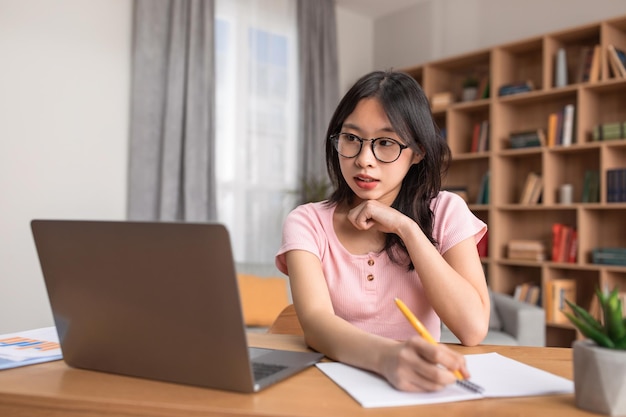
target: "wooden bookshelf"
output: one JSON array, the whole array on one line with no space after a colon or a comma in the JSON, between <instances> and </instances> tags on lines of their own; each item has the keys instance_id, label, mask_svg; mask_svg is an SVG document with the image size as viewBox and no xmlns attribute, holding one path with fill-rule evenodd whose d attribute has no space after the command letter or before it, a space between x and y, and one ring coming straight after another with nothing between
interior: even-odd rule
<instances>
[{"instance_id":1,"label":"wooden bookshelf","mask_svg":"<svg viewBox=\"0 0 626 417\"><path fill-rule=\"evenodd\" d=\"M448 187L466 190L469 206L475 214L489 225L489 255L483 259L489 285L494 291L513 294L519 284L532 283L542 288L541 306L548 307L545 291L554 280L570 279L576 283L576 303L590 308L595 287L617 287L626 291L626 267L592 263L591 251L598 247L626 247L626 202L608 202L607 170L626 167L626 138L598 141L593 139L593 128L602 123L626 122L626 79L614 74L609 63L608 44L626 51L626 16L622 16L427 63L403 69L420 83L429 98L436 94L450 92L456 97L456 102L432 112L437 124L444 131L454 158L444 184ZM572 144L511 149L508 142L509 134L543 128L547 133L549 115L569 104L575 105ZM553 223L563 223L575 228L579 237L575 262L555 262L551 261ZM521 261L507 258L507 243L515 239L540 240L549 248L546 261ZM570 324L546 321L546 338L548 346L568 346L580 336ZM469 76L490 79L490 95L471 101L461 101L462 82ZM543 194L538 204L520 205L520 194L530 171L541 175ZM599 66L597 80L581 81L584 51L599 45ZM484 121L489 123L487 151L471 152L474 126ZM599 201L583 202L586 171L597 171L599 179ZM555 88L555 57L559 49L566 50L568 83ZM500 86L530 81L534 88L530 91L512 95L499 96ZM573 203L561 204L558 199L558 189L565 183L573 185ZM482 178L489 172L489 201L483 205L478 199Z\"/></svg>"}]
</instances>

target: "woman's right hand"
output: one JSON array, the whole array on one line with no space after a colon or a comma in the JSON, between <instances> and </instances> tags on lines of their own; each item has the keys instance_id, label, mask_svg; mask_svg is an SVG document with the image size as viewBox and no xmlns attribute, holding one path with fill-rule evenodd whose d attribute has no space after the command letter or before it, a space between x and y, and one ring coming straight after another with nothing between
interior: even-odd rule
<instances>
[{"instance_id":1,"label":"woman's right hand","mask_svg":"<svg viewBox=\"0 0 626 417\"><path fill-rule=\"evenodd\" d=\"M470 377L467 370L464 357L441 344L433 345L419 336L414 336L409 339L392 347L382 355L381 374L396 388L403 391L437 391L452 383L457 379L453 373L455 370L459 370L465 379Z\"/></svg>"}]
</instances>

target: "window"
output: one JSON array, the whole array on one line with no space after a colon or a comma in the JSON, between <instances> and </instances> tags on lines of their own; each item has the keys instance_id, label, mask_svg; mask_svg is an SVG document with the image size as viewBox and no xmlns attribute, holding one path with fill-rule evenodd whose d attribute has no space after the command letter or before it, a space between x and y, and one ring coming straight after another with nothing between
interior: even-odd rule
<instances>
[{"instance_id":1,"label":"window","mask_svg":"<svg viewBox=\"0 0 626 417\"><path fill-rule=\"evenodd\" d=\"M297 202L296 189L298 185L297 156L298 143L297 50L295 2L291 0L216 0L215 42L216 64L216 147L217 197L218 219L227 225L230 233L236 262L273 263L274 256L281 243L281 231L284 218Z\"/></svg>"}]
</instances>

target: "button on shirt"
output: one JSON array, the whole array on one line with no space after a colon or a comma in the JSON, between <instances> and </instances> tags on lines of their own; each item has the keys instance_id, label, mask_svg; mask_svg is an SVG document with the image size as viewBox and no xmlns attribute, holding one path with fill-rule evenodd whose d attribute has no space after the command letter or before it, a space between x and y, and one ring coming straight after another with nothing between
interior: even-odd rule
<instances>
[{"instance_id":1,"label":"button on shirt","mask_svg":"<svg viewBox=\"0 0 626 417\"><path fill-rule=\"evenodd\" d=\"M335 314L367 332L402 341L414 335L415 331L394 304L394 297L400 297L422 322L437 341L440 335L440 320L427 300L419 277L415 271L407 271L407 266L393 263L386 252L355 255L348 252L339 241L333 228L333 216L336 206L319 202L302 205L293 210L286 218L283 229L283 242L276 257L276 265L283 273L288 274L284 255L291 250L305 250L320 258ZM486 225L469 210L466 203L457 195L449 192L441 192L431 205L435 215L433 234L439 243L438 250L443 253L456 244L472 236L477 243L486 231Z\"/></svg>"}]
</instances>

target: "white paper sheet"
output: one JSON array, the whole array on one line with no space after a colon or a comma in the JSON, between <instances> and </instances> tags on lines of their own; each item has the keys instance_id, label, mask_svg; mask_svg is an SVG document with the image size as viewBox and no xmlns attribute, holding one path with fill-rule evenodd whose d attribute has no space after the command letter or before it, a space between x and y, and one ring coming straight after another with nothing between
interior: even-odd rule
<instances>
[{"instance_id":1,"label":"white paper sheet","mask_svg":"<svg viewBox=\"0 0 626 417\"><path fill-rule=\"evenodd\" d=\"M569 380L519 362L496 353L465 355L471 381L486 389L481 395L465 389L454 383L440 391L428 393L410 393L397 390L381 377L373 373L336 362L323 362L315 365L365 408L400 406L460 401L491 397L507 397L530 396L573 393L573 382Z\"/></svg>"}]
</instances>

